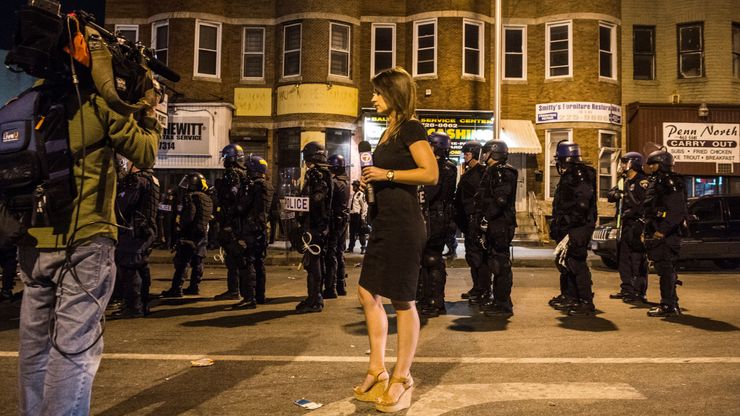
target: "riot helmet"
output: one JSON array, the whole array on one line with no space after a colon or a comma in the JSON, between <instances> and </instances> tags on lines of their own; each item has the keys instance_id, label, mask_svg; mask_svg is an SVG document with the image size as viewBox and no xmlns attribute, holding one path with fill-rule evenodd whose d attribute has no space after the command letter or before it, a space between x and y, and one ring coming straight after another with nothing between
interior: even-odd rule
<instances>
[{"instance_id":1,"label":"riot helmet","mask_svg":"<svg viewBox=\"0 0 740 416\"><path fill-rule=\"evenodd\" d=\"M435 155L440 158L444 159L448 158L451 145L451 141L450 136L443 132L434 132L429 135L428 140L432 147Z\"/></svg>"},{"instance_id":2,"label":"riot helmet","mask_svg":"<svg viewBox=\"0 0 740 416\"><path fill-rule=\"evenodd\" d=\"M314 141L306 143L302 150L302 154L304 161L308 163L323 164L327 163L327 152L324 145L317 141Z\"/></svg>"},{"instance_id":3,"label":"riot helmet","mask_svg":"<svg viewBox=\"0 0 740 416\"><path fill-rule=\"evenodd\" d=\"M197 172L192 172L185 175L181 180L179 184L179 188L183 189L189 192L203 192L207 190L208 186L205 177L201 173Z\"/></svg>"},{"instance_id":4,"label":"riot helmet","mask_svg":"<svg viewBox=\"0 0 740 416\"><path fill-rule=\"evenodd\" d=\"M332 173L337 174L342 174L346 172L346 165L344 156L339 154L334 154L328 157L328 162L329 166Z\"/></svg>"},{"instance_id":5,"label":"riot helmet","mask_svg":"<svg viewBox=\"0 0 740 416\"><path fill-rule=\"evenodd\" d=\"M478 160L480 156L482 147L480 142L476 141L469 141L464 144L461 151L463 154L467 153L471 153L473 159Z\"/></svg>"},{"instance_id":6,"label":"riot helmet","mask_svg":"<svg viewBox=\"0 0 740 416\"><path fill-rule=\"evenodd\" d=\"M502 140L490 140L484 144L481 151L485 158L484 163L489 159L499 162L504 163L508 160L508 145Z\"/></svg>"},{"instance_id":7,"label":"riot helmet","mask_svg":"<svg viewBox=\"0 0 740 416\"><path fill-rule=\"evenodd\" d=\"M223 148L221 152L221 160L225 168L229 168L234 166L238 166L244 169L245 158L245 154L242 147L237 144L229 144Z\"/></svg>"},{"instance_id":8,"label":"riot helmet","mask_svg":"<svg viewBox=\"0 0 740 416\"><path fill-rule=\"evenodd\" d=\"M643 159L643 155L638 152L633 151L625 154L620 158L620 162L624 167L624 171L633 170L638 172L642 171Z\"/></svg>"},{"instance_id":9,"label":"riot helmet","mask_svg":"<svg viewBox=\"0 0 740 416\"><path fill-rule=\"evenodd\" d=\"M578 144L564 140L557 143L555 159L556 159L556 168L561 175L566 171L569 164L582 163L580 147Z\"/></svg>"},{"instance_id":10,"label":"riot helmet","mask_svg":"<svg viewBox=\"0 0 740 416\"><path fill-rule=\"evenodd\" d=\"M268 164L265 159L258 155L254 154L250 154L246 161L246 169L250 175L264 175L267 171Z\"/></svg>"},{"instance_id":11,"label":"riot helmet","mask_svg":"<svg viewBox=\"0 0 740 416\"><path fill-rule=\"evenodd\" d=\"M659 164L661 170L668 172L672 171L674 164L675 164L673 155L670 154L664 146L662 148L651 153L648 156L646 164L649 165L655 164Z\"/></svg>"}]
</instances>

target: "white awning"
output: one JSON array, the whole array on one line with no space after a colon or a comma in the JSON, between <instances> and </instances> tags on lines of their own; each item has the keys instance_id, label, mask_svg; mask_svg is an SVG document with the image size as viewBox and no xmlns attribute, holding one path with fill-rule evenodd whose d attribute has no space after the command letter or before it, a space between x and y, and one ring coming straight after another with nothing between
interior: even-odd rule
<instances>
[{"instance_id":1,"label":"white awning","mask_svg":"<svg viewBox=\"0 0 740 416\"><path fill-rule=\"evenodd\" d=\"M542 152L542 147L533 125L531 121L527 120L510 120L502 119L501 124L502 128L501 137L507 144L511 153L538 154Z\"/></svg>"}]
</instances>

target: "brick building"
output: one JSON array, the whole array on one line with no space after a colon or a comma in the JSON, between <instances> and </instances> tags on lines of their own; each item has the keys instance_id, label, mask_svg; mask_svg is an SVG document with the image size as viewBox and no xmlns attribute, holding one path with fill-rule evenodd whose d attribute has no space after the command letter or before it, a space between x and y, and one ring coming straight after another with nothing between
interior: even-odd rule
<instances>
[{"instance_id":1,"label":"brick building","mask_svg":"<svg viewBox=\"0 0 740 416\"><path fill-rule=\"evenodd\" d=\"M250 151L264 155L282 192L289 192L300 174L300 147L310 140L324 141L331 153L342 153L356 165L356 144L361 140L376 141L385 122L371 109L371 78L377 71L395 65L403 66L415 77L419 90L418 115L429 130L447 130L458 150L465 140L492 138L493 123L499 120L512 152L511 163L521 169L517 206L523 219L535 221L541 234L558 177L553 161L553 150L559 140L571 140L581 145L586 162L598 167L600 197L616 182L618 153L630 147L623 126L623 103L636 102L646 88L632 79L632 22L642 18L634 1L555 0L503 1L504 66L501 116L493 115L493 90L494 1L446 0L264 1L213 0L209 2L162 0L157 2L108 0L106 24L153 46L172 68L184 76L171 97L170 127L157 165L163 180L189 169L218 169L218 150L229 142L240 142ZM729 103L737 99L737 79L721 81L733 85L734 96L720 85L711 90L727 95L709 101ZM675 79L654 80L653 102L666 102L666 83L676 83ZM179 141L178 131L185 133L190 126L205 126L201 140ZM602 218L611 216L614 209L601 198L599 208ZM707 78L716 70L707 54ZM627 8L632 17L627 28L622 15ZM666 0L665 14L674 15ZM353 165L352 176L357 177L359 168ZM730 48L726 38L721 46Z\"/></svg>"}]
</instances>

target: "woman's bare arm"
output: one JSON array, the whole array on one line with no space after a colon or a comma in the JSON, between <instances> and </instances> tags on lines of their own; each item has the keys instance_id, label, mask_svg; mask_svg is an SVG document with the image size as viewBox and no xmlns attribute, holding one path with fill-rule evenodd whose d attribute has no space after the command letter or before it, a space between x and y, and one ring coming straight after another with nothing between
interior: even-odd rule
<instances>
[{"instance_id":1,"label":"woman's bare arm","mask_svg":"<svg viewBox=\"0 0 740 416\"><path fill-rule=\"evenodd\" d=\"M412 185L433 185L437 183L439 175L437 161L430 145L425 139L412 143L409 147L412 156L418 168L407 170L394 170L394 182ZM361 184L363 188L366 183L376 181L383 181L387 180L387 174L388 170L373 166L364 168L362 173Z\"/></svg>"}]
</instances>

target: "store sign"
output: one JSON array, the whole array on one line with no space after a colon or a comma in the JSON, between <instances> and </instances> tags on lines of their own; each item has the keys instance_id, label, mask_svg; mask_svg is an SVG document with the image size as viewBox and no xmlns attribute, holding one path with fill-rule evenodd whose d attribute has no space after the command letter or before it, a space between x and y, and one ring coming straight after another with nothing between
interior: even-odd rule
<instances>
[{"instance_id":1,"label":"store sign","mask_svg":"<svg viewBox=\"0 0 740 416\"><path fill-rule=\"evenodd\" d=\"M211 136L211 117L185 116L170 116L167 128L163 130L163 134L159 144L159 154L167 156L180 155L210 155L209 146L209 139Z\"/></svg>"},{"instance_id":2,"label":"store sign","mask_svg":"<svg viewBox=\"0 0 740 416\"><path fill-rule=\"evenodd\" d=\"M718 123L688 123L668 122L663 124L663 143L669 152L673 155L676 162L735 163L740 163L740 124Z\"/></svg>"},{"instance_id":3,"label":"store sign","mask_svg":"<svg viewBox=\"0 0 740 416\"><path fill-rule=\"evenodd\" d=\"M587 102L557 102L559 103L536 104L536 123L577 122L585 122L615 124L622 125L622 113L621 106L609 103Z\"/></svg>"},{"instance_id":4,"label":"store sign","mask_svg":"<svg viewBox=\"0 0 740 416\"><path fill-rule=\"evenodd\" d=\"M418 111L417 116L426 129L428 134L436 132L443 132L450 136L452 146L450 156L460 155L462 147L466 141L476 140L484 143L489 140L493 139L493 121L492 112L451 113L431 111ZM374 149L383 133L387 126L387 117L376 113L366 113L364 121L364 139L371 143Z\"/></svg>"}]
</instances>

